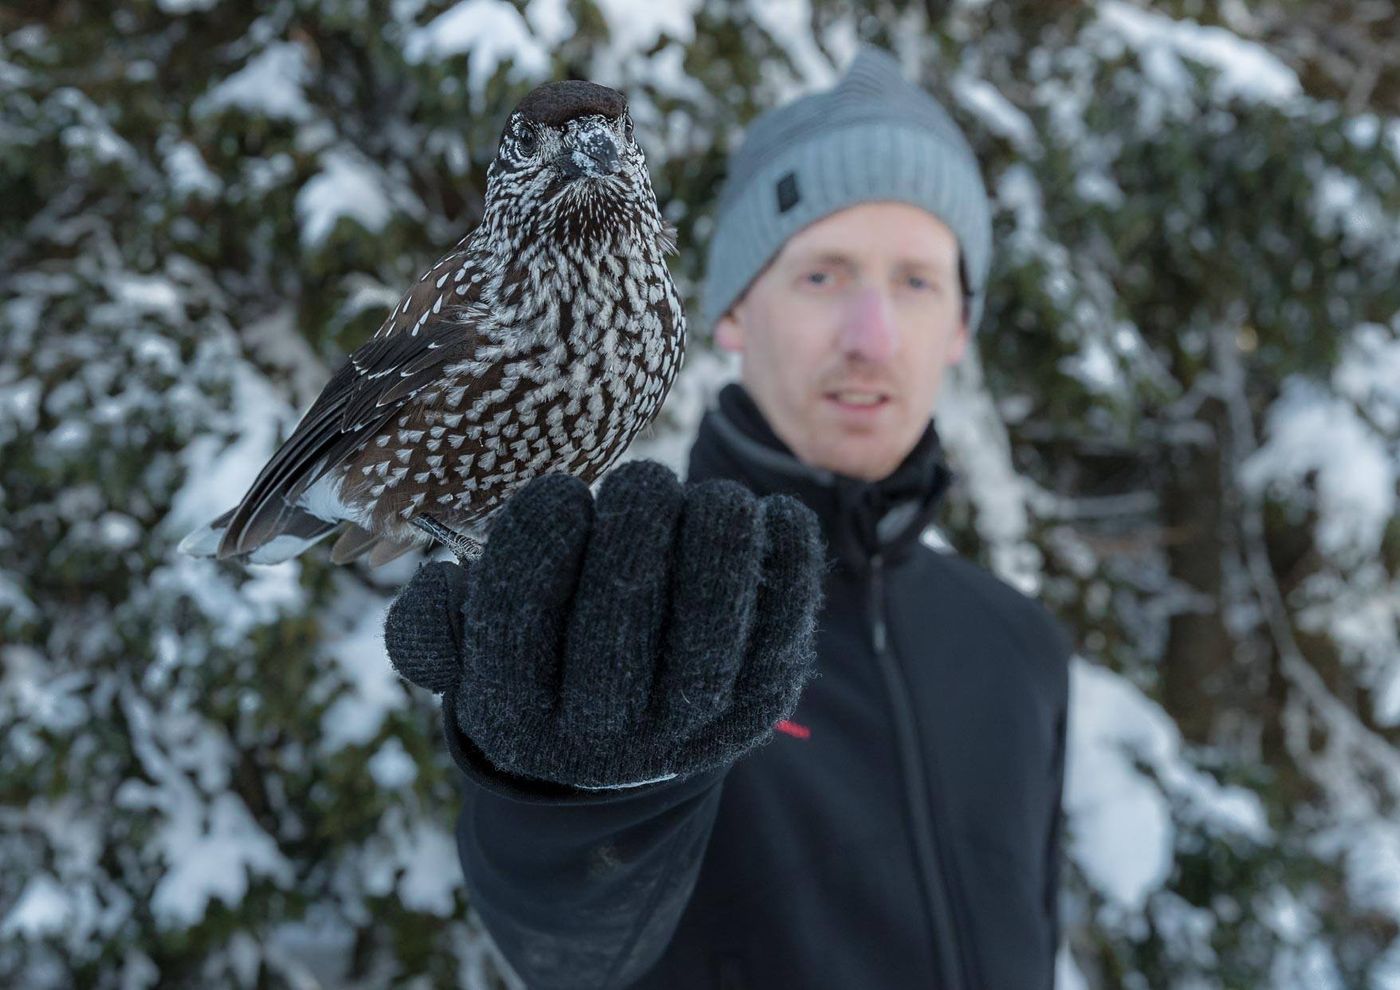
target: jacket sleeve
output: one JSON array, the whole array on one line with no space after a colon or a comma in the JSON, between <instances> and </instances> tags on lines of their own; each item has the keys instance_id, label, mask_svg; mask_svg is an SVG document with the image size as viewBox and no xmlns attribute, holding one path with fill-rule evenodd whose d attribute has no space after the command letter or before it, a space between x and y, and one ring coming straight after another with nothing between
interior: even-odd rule
<instances>
[{"instance_id":1,"label":"jacket sleeve","mask_svg":"<svg viewBox=\"0 0 1400 990\"><path fill-rule=\"evenodd\" d=\"M531 989L624 987L644 975L663 954L692 892L717 811L725 768L682 779L611 791L585 791L511 777L494 768L446 714L443 721L450 753L464 775L464 799L457 825L458 850L470 899L505 958Z\"/></svg>"}]
</instances>

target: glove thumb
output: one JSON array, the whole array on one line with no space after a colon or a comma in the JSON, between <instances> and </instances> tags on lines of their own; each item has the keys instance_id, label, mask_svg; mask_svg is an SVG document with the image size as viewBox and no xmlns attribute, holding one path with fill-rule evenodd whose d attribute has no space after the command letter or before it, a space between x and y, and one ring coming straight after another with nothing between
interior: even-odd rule
<instances>
[{"instance_id":1,"label":"glove thumb","mask_svg":"<svg viewBox=\"0 0 1400 990\"><path fill-rule=\"evenodd\" d=\"M467 571L457 563L433 562L421 567L410 583L400 592L388 611L384 630L385 642L391 663L400 676L433 693L443 693L461 674L462 610L467 588Z\"/></svg>"}]
</instances>

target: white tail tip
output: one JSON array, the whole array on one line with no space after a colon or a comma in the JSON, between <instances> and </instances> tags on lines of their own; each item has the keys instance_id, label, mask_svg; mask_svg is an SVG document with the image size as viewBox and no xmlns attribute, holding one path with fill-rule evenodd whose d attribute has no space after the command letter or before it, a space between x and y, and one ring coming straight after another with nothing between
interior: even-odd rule
<instances>
[{"instance_id":1,"label":"white tail tip","mask_svg":"<svg viewBox=\"0 0 1400 990\"><path fill-rule=\"evenodd\" d=\"M182 553L195 557L215 557L223 534L223 529L216 529L208 524L193 531L183 538L178 545L178 550Z\"/></svg>"}]
</instances>

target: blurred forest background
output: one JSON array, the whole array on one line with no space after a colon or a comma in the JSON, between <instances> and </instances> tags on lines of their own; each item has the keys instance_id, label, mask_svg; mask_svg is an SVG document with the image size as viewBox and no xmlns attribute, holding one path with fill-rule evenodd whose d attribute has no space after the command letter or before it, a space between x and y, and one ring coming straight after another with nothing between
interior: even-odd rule
<instances>
[{"instance_id":1,"label":"blurred forest background","mask_svg":"<svg viewBox=\"0 0 1400 990\"><path fill-rule=\"evenodd\" d=\"M1400 15L1389 0L1341 4L1284 0L924 0L590 0L135 0L112 4L56 0L0 7L0 981L12 987L496 987L504 981L463 890L451 834L457 794L433 699L395 679L382 650L382 609L416 562L375 572L332 568L320 553L279 567L246 569L176 556L178 537L232 504L343 354L369 335L411 280L474 223L500 128L514 101L542 79L582 76L625 90L666 212L682 231L677 273L691 301L726 154L756 111L835 77L861 39L886 45L945 102L974 139L994 201L997 250L977 358L961 366L936 416L959 478L940 529L950 543L1043 599L1076 631L1061 988L1400 988ZM730 371L697 327L685 375L643 453L678 465L703 403Z\"/></svg>"}]
</instances>

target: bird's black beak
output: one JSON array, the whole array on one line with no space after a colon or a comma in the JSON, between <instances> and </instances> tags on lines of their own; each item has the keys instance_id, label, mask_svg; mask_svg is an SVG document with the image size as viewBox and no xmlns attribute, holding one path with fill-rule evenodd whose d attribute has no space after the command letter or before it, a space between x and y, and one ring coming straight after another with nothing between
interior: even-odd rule
<instances>
[{"instance_id":1,"label":"bird's black beak","mask_svg":"<svg viewBox=\"0 0 1400 990\"><path fill-rule=\"evenodd\" d=\"M566 177L571 180L586 177L601 177L615 174L622 169L622 162L615 137L607 123L597 122L579 129L568 142L567 150L556 158L556 162Z\"/></svg>"}]
</instances>

